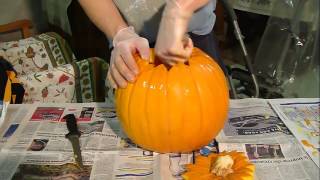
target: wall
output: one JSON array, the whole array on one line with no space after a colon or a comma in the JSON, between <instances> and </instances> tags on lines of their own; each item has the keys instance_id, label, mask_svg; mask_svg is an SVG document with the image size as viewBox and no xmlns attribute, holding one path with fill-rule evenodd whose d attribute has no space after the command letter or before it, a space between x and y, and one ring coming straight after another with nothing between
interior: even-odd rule
<instances>
[{"instance_id":1,"label":"wall","mask_svg":"<svg viewBox=\"0 0 320 180\"><path fill-rule=\"evenodd\" d=\"M24 19L28 19L32 21L33 25L32 32L35 34L45 31L47 27L47 23L45 14L42 9L42 2L44 1L38 0L0 0L0 24L4 24L15 21L16 20ZM20 39L21 37L21 33L19 32L12 32L14 33L9 33L1 34L0 32L0 41L6 41Z\"/></svg>"}]
</instances>

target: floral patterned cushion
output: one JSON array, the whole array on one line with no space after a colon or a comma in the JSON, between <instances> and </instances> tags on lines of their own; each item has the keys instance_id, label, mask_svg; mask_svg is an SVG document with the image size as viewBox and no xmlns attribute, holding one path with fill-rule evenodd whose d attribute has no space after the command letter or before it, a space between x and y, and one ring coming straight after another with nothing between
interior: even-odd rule
<instances>
[{"instance_id":1,"label":"floral patterned cushion","mask_svg":"<svg viewBox=\"0 0 320 180\"><path fill-rule=\"evenodd\" d=\"M60 66L56 68L49 70L26 74L19 77L19 79L23 85L25 92L24 96L23 103L46 102L52 102L61 103L65 102L67 103L76 102L75 80L75 76L72 64L65 64L67 65Z\"/></svg>"},{"instance_id":2,"label":"floral patterned cushion","mask_svg":"<svg viewBox=\"0 0 320 180\"><path fill-rule=\"evenodd\" d=\"M113 89L108 86L108 83L105 84L106 73L108 69L108 65L103 59L94 57L86 59L80 61L76 61L73 54L65 40L55 33L45 33L29 38L15 41L0 43L0 56L2 56L12 64L17 72L18 76L25 89L25 93L23 103L46 102L54 102L59 103L68 102L103 102L106 100L113 103Z\"/></svg>"},{"instance_id":3,"label":"floral patterned cushion","mask_svg":"<svg viewBox=\"0 0 320 180\"><path fill-rule=\"evenodd\" d=\"M17 41L3 42L0 43L0 56L4 57L8 61L13 65L18 75L25 75L29 73L36 72L53 69L55 67L69 63L71 63L74 59L73 54L65 40L55 33L49 32L25 39Z\"/></svg>"},{"instance_id":4,"label":"floral patterned cushion","mask_svg":"<svg viewBox=\"0 0 320 180\"><path fill-rule=\"evenodd\" d=\"M73 63L60 66L49 70L27 74L19 77L25 89L24 99L23 103L46 102L66 103L79 102L77 103L86 102L104 102L106 96L109 101L113 99L112 89L104 87L108 64L103 60L99 58L89 58Z\"/></svg>"}]
</instances>

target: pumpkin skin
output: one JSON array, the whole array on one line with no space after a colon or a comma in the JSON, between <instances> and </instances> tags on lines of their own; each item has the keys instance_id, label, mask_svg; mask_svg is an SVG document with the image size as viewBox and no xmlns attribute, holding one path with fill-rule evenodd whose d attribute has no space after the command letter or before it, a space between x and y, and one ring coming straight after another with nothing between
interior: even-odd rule
<instances>
[{"instance_id":1,"label":"pumpkin skin","mask_svg":"<svg viewBox=\"0 0 320 180\"><path fill-rule=\"evenodd\" d=\"M135 56L140 72L135 82L130 84L125 88L116 89L116 106L117 114L125 133L131 139L138 145L145 149L162 153L173 152L190 152L208 144L218 133L223 127L226 119L229 105L229 99L228 88L224 74L217 63L199 49L194 48L191 56L188 61L188 64L179 63L173 66L169 69L155 58L153 50L152 50L150 61L142 60L139 56Z\"/></svg>"},{"instance_id":2,"label":"pumpkin skin","mask_svg":"<svg viewBox=\"0 0 320 180\"><path fill-rule=\"evenodd\" d=\"M186 167L186 172L182 175L183 179L188 180L253 180L254 178L255 167L242 152L239 152L234 151L230 152L224 152L217 154L211 154L207 157L203 156L200 156L196 157L195 164L187 164ZM210 172L212 167L212 162L216 161L217 158L225 155L229 155L233 159L234 163L232 167L233 173L228 174L224 177L220 176L216 176L216 175Z\"/></svg>"}]
</instances>

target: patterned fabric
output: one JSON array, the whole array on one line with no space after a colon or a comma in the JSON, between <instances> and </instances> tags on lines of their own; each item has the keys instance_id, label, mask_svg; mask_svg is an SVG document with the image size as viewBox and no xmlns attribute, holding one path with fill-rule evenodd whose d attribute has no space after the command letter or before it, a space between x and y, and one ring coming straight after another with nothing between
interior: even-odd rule
<instances>
[{"instance_id":1,"label":"patterned fabric","mask_svg":"<svg viewBox=\"0 0 320 180\"><path fill-rule=\"evenodd\" d=\"M103 101L113 102L113 90L109 84L105 82L108 65L102 58L90 58L79 61L76 61L68 45L57 33L45 33L37 36L17 41L15 41L0 43L0 56L2 56L10 62L14 67L18 74L18 77L22 83L25 89L25 93L23 103L45 102L65 103L79 102L105 102Z\"/></svg>"},{"instance_id":2,"label":"patterned fabric","mask_svg":"<svg viewBox=\"0 0 320 180\"><path fill-rule=\"evenodd\" d=\"M113 98L113 93L105 93L113 89L109 88L105 88L105 81L108 64L103 60L99 58L89 58L71 64L67 64L53 69L24 75L19 78L25 89L25 94L23 103L46 102L53 102L60 103L64 102L68 103L77 102L79 103L84 102L105 102L105 95L110 103Z\"/></svg>"},{"instance_id":3,"label":"patterned fabric","mask_svg":"<svg viewBox=\"0 0 320 180\"><path fill-rule=\"evenodd\" d=\"M76 81L77 101L78 103L83 102L104 102L105 100L105 95L109 88L105 89L105 82L106 74L108 69L108 65L103 59L94 57L90 58L79 61L75 63L73 63L74 69L76 76Z\"/></svg>"},{"instance_id":4,"label":"patterned fabric","mask_svg":"<svg viewBox=\"0 0 320 180\"><path fill-rule=\"evenodd\" d=\"M67 64L62 66L49 70L33 73L30 73L26 75L20 76L20 80L22 83L25 90L25 94L24 96L23 103L28 103L41 102L45 103L52 102L61 103L65 102L67 103L76 102L75 85L75 76L72 64Z\"/></svg>"},{"instance_id":5,"label":"patterned fabric","mask_svg":"<svg viewBox=\"0 0 320 180\"><path fill-rule=\"evenodd\" d=\"M17 41L4 42L0 43L0 55L12 64L18 75L25 75L29 73L36 72L53 69L55 67L69 63L71 63L74 57L70 48L66 43L65 40L55 33L45 33L37 36L24 39Z\"/></svg>"}]
</instances>

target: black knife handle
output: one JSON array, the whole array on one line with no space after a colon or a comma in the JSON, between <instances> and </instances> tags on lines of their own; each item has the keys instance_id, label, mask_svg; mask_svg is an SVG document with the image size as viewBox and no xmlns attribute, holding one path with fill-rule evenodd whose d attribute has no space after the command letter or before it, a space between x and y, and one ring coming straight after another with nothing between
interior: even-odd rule
<instances>
[{"instance_id":1,"label":"black knife handle","mask_svg":"<svg viewBox=\"0 0 320 180\"><path fill-rule=\"evenodd\" d=\"M66 122L67 128L69 132L66 136L66 137L70 135L76 135L80 136L80 133L77 126L77 121L74 115L75 114L68 114L66 115L62 118L66 120Z\"/></svg>"}]
</instances>

